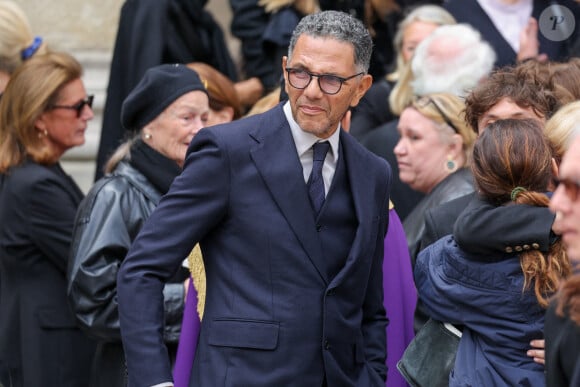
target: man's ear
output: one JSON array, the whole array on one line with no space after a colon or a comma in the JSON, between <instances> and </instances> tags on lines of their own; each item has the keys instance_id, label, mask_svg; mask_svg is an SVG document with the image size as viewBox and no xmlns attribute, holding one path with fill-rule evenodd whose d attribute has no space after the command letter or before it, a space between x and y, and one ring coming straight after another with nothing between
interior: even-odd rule
<instances>
[{"instance_id":1,"label":"man's ear","mask_svg":"<svg viewBox=\"0 0 580 387\"><path fill-rule=\"evenodd\" d=\"M288 93L288 80L287 78L288 74L286 70L288 57L287 56L283 56L282 59L282 72L284 79L284 89L286 93L287 95Z\"/></svg>"},{"instance_id":2,"label":"man's ear","mask_svg":"<svg viewBox=\"0 0 580 387\"><path fill-rule=\"evenodd\" d=\"M350 104L350 107L354 107L357 106L360 100L364 95L369 88L371 87L373 80L372 76L369 74L364 74L358 85L354 96Z\"/></svg>"}]
</instances>

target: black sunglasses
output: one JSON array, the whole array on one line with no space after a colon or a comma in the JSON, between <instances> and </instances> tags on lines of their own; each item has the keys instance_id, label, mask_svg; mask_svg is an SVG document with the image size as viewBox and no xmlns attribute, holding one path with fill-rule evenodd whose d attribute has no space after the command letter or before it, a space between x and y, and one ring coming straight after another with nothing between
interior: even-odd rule
<instances>
[{"instance_id":1,"label":"black sunglasses","mask_svg":"<svg viewBox=\"0 0 580 387\"><path fill-rule=\"evenodd\" d=\"M94 97L93 95L89 95L86 99L84 99L73 105L52 105L48 108L52 110L55 109L64 109L75 110L76 112L77 118L81 116L81 115L86 104L89 108L92 108L93 101Z\"/></svg>"}]
</instances>

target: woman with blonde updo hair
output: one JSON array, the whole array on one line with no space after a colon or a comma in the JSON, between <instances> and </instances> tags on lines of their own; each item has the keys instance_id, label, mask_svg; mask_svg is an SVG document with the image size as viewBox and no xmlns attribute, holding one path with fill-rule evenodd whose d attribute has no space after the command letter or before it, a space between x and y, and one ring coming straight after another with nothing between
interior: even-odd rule
<instances>
[{"instance_id":1,"label":"woman with blonde updo hair","mask_svg":"<svg viewBox=\"0 0 580 387\"><path fill-rule=\"evenodd\" d=\"M0 103L0 385L17 387L38 386L88 386L88 375L95 348L94 344L78 327L66 296L66 273L71 245L73 224L77 208L83 197L81 190L60 166L59 160L68 149L84 144L88 121L93 119L92 96L88 96L81 78L83 70L77 60L64 52L35 56L17 68L13 74Z\"/></svg>"},{"instance_id":2,"label":"woman with blonde updo hair","mask_svg":"<svg viewBox=\"0 0 580 387\"><path fill-rule=\"evenodd\" d=\"M2 93L10 76L18 66L37 53L45 53L47 48L41 37L33 35L30 25L26 16L20 7L14 1L0 1L0 94Z\"/></svg>"},{"instance_id":3,"label":"woman with blonde updo hair","mask_svg":"<svg viewBox=\"0 0 580 387\"><path fill-rule=\"evenodd\" d=\"M580 101L576 101L565 105L560 108L556 112L546 123L544 131L550 142L553 148L555 161L558 166L561 162L564 154L570 145L572 141L580 132Z\"/></svg>"},{"instance_id":4,"label":"woman with blonde updo hair","mask_svg":"<svg viewBox=\"0 0 580 387\"><path fill-rule=\"evenodd\" d=\"M401 137L394 150L398 165L400 181L426 195L405 219L403 223L413 263L418 253L420 242L425 226L424 213L429 209L472 192L473 188L471 174L468 168L475 134L467 125L463 118L464 103L462 99L452 94L438 93L415 98L402 112L397 129Z\"/></svg>"}]
</instances>

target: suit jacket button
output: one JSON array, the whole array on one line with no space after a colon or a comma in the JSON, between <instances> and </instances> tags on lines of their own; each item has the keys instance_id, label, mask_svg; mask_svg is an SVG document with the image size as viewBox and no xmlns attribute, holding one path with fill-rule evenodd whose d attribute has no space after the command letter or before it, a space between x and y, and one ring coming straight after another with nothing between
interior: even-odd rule
<instances>
[{"instance_id":1,"label":"suit jacket button","mask_svg":"<svg viewBox=\"0 0 580 387\"><path fill-rule=\"evenodd\" d=\"M335 290L334 289L330 289L327 293L328 296L333 296L335 294Z\"/></svg>"},{"instance_id":2,"label":"suit jacket button","mask_svg":"<svg viewBox=\"0 0 580 387\"><path fill-rule=\"evenodd\" d=\"M329 342L327 341L329 340L325 340L324 343L324 349L326 350L330 350L331 347Z\"/></svg>"},{"instance_id":3,"label":"suit jacket button","mask_svg":"<svg viewBox=\"0 0 580 387\"><path fill-rule=\"evenodd\" d=\"M533 243L532 246L533 249L538 250L540 246L539 245L538 243Z\"/></svg>"},{"instance_id":4,"label":"suit jacket button","mask_svg":"<svg viewBox=\"0 0 580 387\"><path fill-rule=\"evenodd\" d=\"M515 246L515 251L520 252L524 249L520 246Z\"/></svg>"},{"instance_id":5,"label":"suit jacket button","mask_svg":"<svg viewBox=\"0 0 580 387\"><path fill-rule=\"evenodd\" d=\"M317 223L316 228L317 232L320 232L322 228L322 226L318 224Z\"/></svg>"},{"instance_id":6,"label":"suit jacket button","mask_svg":"<svg viewBox=\"0 0 580 387\"><path fill-rule=\"evenodd\" d=\"M509 246L505 248L505 252L508 253L512 253L513 251L512 247Z\"/></svg>"}]
</instances>

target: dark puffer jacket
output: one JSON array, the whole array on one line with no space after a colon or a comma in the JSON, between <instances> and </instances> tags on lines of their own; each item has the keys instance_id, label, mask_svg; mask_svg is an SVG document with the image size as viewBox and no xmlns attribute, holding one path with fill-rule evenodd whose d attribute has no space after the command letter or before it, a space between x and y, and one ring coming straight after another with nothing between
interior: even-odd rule
<instances>
[{"instance_id":1,"label":"dark puffer jacket","mask_svg":"<svg viewBox=\"0 0 580 387\"><path fill-rule=\"evenodd\" d=\"M430 317L436 320L464 325L454 367L449 380L449 387L527 386L532 387L545 387L544 367L526 355L531 340L543 338L545 311L539 304L532 289L523 290L524 277L517 254L500 254L493 260L483 261L465 253L458 246L452 236L446 236L422 251L417 259L414 275L418 293Z\"/></svg>"}]
</instances>

